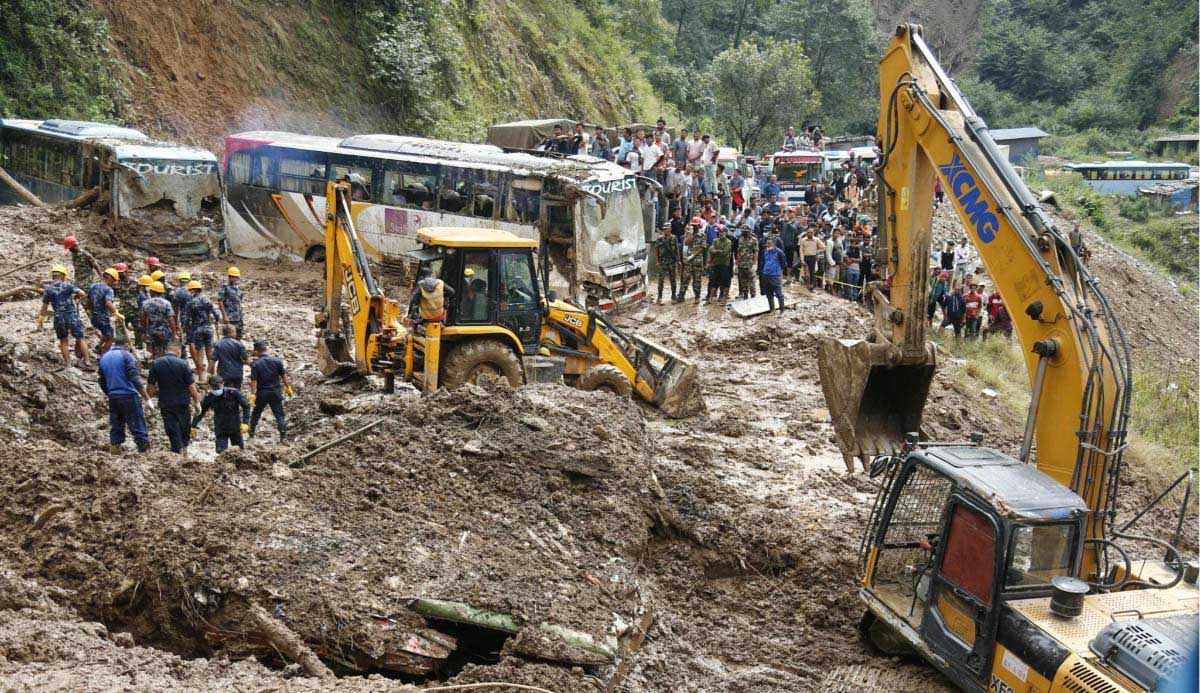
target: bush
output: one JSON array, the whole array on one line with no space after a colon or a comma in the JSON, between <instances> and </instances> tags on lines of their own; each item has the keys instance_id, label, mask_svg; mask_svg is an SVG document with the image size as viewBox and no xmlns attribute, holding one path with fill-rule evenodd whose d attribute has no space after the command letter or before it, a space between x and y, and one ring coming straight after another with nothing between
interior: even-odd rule
<instances>
[{"instance_id":1,"label":"bush","mask_svg":"<svg viewBox=\"0 0 1200 693\"><path fill-rule=\"evenodd\" d=\"M1118 208L1120 216L1136 222L1148 222L1151 216L1149 203L1146 198L1136 197L1121 197L1118 202Z\"/></svg>"}]
</instances>

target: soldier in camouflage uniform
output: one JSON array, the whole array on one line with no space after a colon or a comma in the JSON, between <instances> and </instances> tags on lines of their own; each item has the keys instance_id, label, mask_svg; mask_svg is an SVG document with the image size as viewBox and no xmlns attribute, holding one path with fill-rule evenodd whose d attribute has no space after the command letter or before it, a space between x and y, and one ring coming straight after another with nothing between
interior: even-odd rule
<instances>
[{"instance_id":1,"label":"soldier in camouflage uniform","mask_svg":"<svg viewBox=\"0 0 1200 693\"><path fill-rule=\"evenodd\" d=\"M236 337L239 341L243 338L244 318L242 307L242 291L240 285L240 270L236 267L230 267L227 272L227 283L221 286L217 295L217 304L222 314L222 323L232 325L236 328Z\"/></svg>"},{"instance_id":2,"label":"soldier in camouflage uniform","mask_svg":"<svg viewBox=\"0 0 1200 693\"><path fill-rule=\"evenodd\" d=\"M185 309L192 296L187 287L191 280L190 273L180 272L177 276L178 286L167 295L169 301L178 321L179 330L185 343L190 332Z\"/></svg>"},{"instance_id":3,"label":"soldier in camouflage uniform","mask_svg":"<svg viewBox=\"0 0 1200 693\"><path fill-rule=\"evenodd\" d=\"M705 238L692 227L687 232L682 250L682 284L679 294L680 301L685 299L688 285L692 286L694 294L694 302L699 303L702 281L705 275Z\"/></svg>"},{"instance_id":4,"label":"soldier in camouflage uniform","mask_svg":"<svg viewBox=\"0 0 1200 693\"><path fill-rule=\"evenodd\" d=\"M739 299L752 298L757 295L756 276L758 253L758 243L751 229L747 226L742 228L736 255L736 261L739 289Z\"/></svg>"},{"instance_id":5,"label":"soldier in camouflage uniform","mask_svg":"<svg viewBox=\"0 0 1200 693\"><path fill-rule=\"evenodd\" d=\"M178 332L178 327L171 303L164 298L165 288L161 282L155 282L151 284L151 297L143 303L141 311L142 328L154 358L158 358L164 354L168 344Z\"/></svg>"},{"instance_id":6,"label":"soldier in camouflage uniform","mask_svg":"<svg viewBox=\"0 0 1200 693\"><path fill-rule=\"evenodd\" d=\"M662 229L662 236L654 242L658 274L657 290L658 290L657 300L661 305L665 278L669 277L672 303L681 300L677 296L677 277L680 267L680 251L678 239L672 234L670 224L665 224Z\"/></svg>"},{"instance_id":7,"label":"soldier in camouflage uniform","mask_svg":"<svg viewBox=\"0 0 1200 693\"><path fill-rule=\"evenodd\" d=\"M140 328L139 309L139 297L140 287L127 265L119 263L115 268L120 273L121 279L115 289L119 312L124 316L124 320L117 319L115 326L118 334L123 333L128 336L132 334L133 340L137 348L143 348L143 340Z\"/></svg>"},{"instance_id":8,"label":"soldier in camouflage uniform","mask_svg":"<svg viewBox=\"0 0 1200 693\"><path fill-rule=\"evenodd\" d=\"M96 280L102 269L97 261L91 254L79 247L78 240L73 236L67 236L62 243L71 255L71 261L74 272L73 284L78 287L90 287Z\"/></svg>"}]
</instances>

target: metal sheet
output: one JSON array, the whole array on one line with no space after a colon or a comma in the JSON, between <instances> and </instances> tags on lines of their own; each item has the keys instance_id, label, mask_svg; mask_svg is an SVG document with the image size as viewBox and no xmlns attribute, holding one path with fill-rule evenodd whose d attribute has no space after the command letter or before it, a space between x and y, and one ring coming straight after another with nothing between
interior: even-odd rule
<instances>
[{"instance_id":1,"label":"metal sheet","mask_svg":"<svg viewBox=\"0 0 1200 693\"><path fill-rule=\"evenodd\" d=\"M770 310L766 296L759 296L752 298L733 301L728 304L729 309L737 316L743 318L748 318L768 313Z\"/></svg>"}]
</instances>

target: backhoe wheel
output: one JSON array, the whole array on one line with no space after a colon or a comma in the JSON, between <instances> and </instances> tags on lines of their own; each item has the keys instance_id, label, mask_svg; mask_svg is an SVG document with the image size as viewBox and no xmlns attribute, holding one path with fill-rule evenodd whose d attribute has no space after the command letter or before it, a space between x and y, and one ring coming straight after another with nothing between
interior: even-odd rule
<instances>
[{"instance_id":1,"label":"backhoe wheel","mask_svg":"<svg viewBox=\"0 0 1200 693\"><path fill-rule=\"evenodd\" d=\"M608 364L598 364L587 369L580 375L576 383L577 388L587 391L600 390L609 392L620 397L628 397L632 391L632 384L623 372L615 366Z\"/></svg>"},{"instance_id":2,"label":"backhoe wheel","mask_svg":"<svg viewBox=\"0 0 1200 693\"><path fill-rule=\"evenodd\" d=\"M499 341L488 339L482 339L467 342L452 348L442 363L441 385L450 390L468 383L476 383L480 376L489 376L495 378L505 377L514 388L523 384L523 371L521 361L511 348Z\"/></svg>"}]
</instances>

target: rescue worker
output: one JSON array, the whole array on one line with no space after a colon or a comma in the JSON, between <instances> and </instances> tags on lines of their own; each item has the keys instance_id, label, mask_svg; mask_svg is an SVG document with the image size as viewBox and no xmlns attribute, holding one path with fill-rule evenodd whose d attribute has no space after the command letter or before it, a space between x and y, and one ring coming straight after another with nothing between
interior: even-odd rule
<instances>
[{"instance_id":1,"label":"rescue worker","mask_svg":"<svg viewBox=\"0 0 1200 693\"><path fill-rule=\"evenodd\" d=\"M189 329L186 320L185 308L193 296L187 287L191 280L190 273L182 272L177 275L177 287L169 293L168 298L179 323L178 328L183 340L186 345Z\"/></svg>"},{"instance_id":2,"label":"rescue worker","mask_svg":"<svg viewBox=\"0 0 1200 693\"><path fill-rule=\"evenodd\" d=\"M165 272L161 269L157 269L150 273L151 281L161 281L165 276Z\"/></svg>"},{"instance_id":3,"label":"rescue worker","mask_svg":"<svg viewBox=\"0 0 1200 693\"><path fill-rule=\"evenodd\" d=\"M115 338L113 347L99 361L99 385L109 401L110 447L113 452L120 452L120 447L125 440L127 427L135 441L138 451L144 453L150 448L142 403L144 399L150 407L148 395L140 378L136 361L128 351L129 341L127 335L120 335Z\"/></svg>"},{"instance_id":4,"label":"rescue worker","mask_svg":"<svg viewBox=\"0 0 1200 693\"><path fill-rule=\"evenodd\" d=\"M96 276L102 272L101 266L91 254L80 247L77 239L73 236L67 236L63 241L63 246L71 253L71 261L74 272L73 283L78 287L88 287L96 280Z\"/></svg>"},{"instance_id":5,"label":"rescue worker","mask_svg":"<svg viewBox=\"0 0 1200 693\"><path fill-rule=\"evenodd\" d=\"M103 271L101 275L102 280L92 284L88 291L88 301L90 324L100 333L100 341L97 352L101 355L108 351L113 342L114 334L112 316L123 322L123 316L118 312L114 303L115 297L114 288L118 286L119 278L119 272L114 268L110 268Z\"/></svg>"},{"instance_id":6,"label":"rescue worker","mask_svg":"<svg viewBox=\"0 0 1200 693\"><path fill-rule=\"evenodd\" d=\"M236 329L236 339L240 340L243 338L244 320L242 309L242 291L240 285L240 270L236 267L230 267L227 271L227 282L220 287L217 296L217 304L221 313L221 322L225 325L233 325Z\"/></svg>"},{"instance_id":7,"label":"rescue worker","mask_svg":"<svg viewBox=\"0 0 1200 693\"><path fill-rule=\"evenodd\" d=\"M168 344L179 332L174 310L170 302L164 298L165 288L162 282L156 281L150 284L151 297L144 302L141 309L140 318L143 330L150 348L152 357L156 358L164 353Z\"/></svg>"},{"instance_id":8,"label":"rescue worker","mask_svg":"<svg viewBox=\"0 0 1200 693\"><path fill-rule=\"evenodd\" d=\"M41 309L37 319L37 326L40 331L47 315L53 309L53 325L63 362L66 367L70 367L70 351L69 338L74 336L76 355L85 367L88 363L88 353L83 340L84 335L83 326L78 313L75 301L86 296L85 292L66 280L67 268L62 265L54 265L51 269L52 283L45 287Z\"/></svg>"},{"instance_id":9,"label":"rescue worker","mask_svg":"<svg viewBox=\"0 0 1200 693\"><path fill-rule=\"evenodd\" d=\"M165 267L157 257L152 256L148 256L145 261L147 274L153 274L154 271L161 271L165 272Z\"/></svg>"},{"instance_id":10,"label":"rescue worker","mask_svg":"<svg viewBox=\"0 0 1200 693\"><path fill-rule=\"evenodd\" d=\"M758 259L758 242L749 226L744 226L742 230L736 254L736 261L739 289L739 299L753 298L757 296L756 277L756 271Z\"/></svg>"},{"instance_id":11,"label":"rescue worker","mask_svg":"<svg viewBox=\"0 0 1200 693\"><path fill-rule=\"evenodd\" d=\"M143 275L137 279L138 293L137 291L136 310L131 321L135 324L137 334L140 339L144 337L141 326L141 309L145 302L150 296L150 287L154 280L148 275Z\"/></svg>"},{"instance_id":12,"label":"rescue worker","mask_svg":"<svg viewBox=\"0 0 1200 693\"><path fill-rule=\"evenodd\" d=\"M114 288L120 313L123 317L118 322L116 328L118 332L132 333L132 343L140 349L143 345L142 336L139 328L137 316L138 316L140 287L127 264L118 262L114 267L120 275L118 285Z\"/></svg>"},{"instance_id":13,"label":"rescue worker","mask_svg":"<svg viewBox=\"0 0 1200 693\"><path fill-rule=\"evenodd\" d=\"M202 283L193 279L187 286L192 297L186 305L183 321L188 330L187 338L198 377L204 377L207 370L209 376L214 374L216 365L213 359L213 348L216 341L214 323L222 318L212 303L203 293Z\"/></svg>"},{"instance_id":14,"label":"rescue worker","mask_svg":"<svg viewBox=\"0 0 1200 693\"><path fill-rule=\"evenodd\" d=\"M729 267L733 251L732 241L727 236L726 228L722 225L717 227L717 237L713 240L708 253L709 283L705 301L709 301L716 295L722 304L726 303L728 298L728 287L727 280L729 273Z\"/></svg>"},{"instance_id":15,"label":"rescue worker","mask_svg":"<svg viewBox=\"0 0 1200 693\"><path fill-rule=\"evenodd\" d=\"M459 322L480 322L488 320L487 282L479 278L468 278L467 287L461 302L461 309L458 318ZM466 272L471 272L473 276L473 271L469 267Z\"/></svg>"},{"instance_id":16,"label":"rescue worker","mask_svg":"<svg viewBox=\"0 0 1200 693\"><path fill-rule=\"evenodd\" d=\"M199 413L192 419L192 437L196 435L196 428L210 409L214 411L214 420L213 424L216 452L221 453L231 444L244 448L244 435L248 433L251 408L248 400L238 389L224 385L221 376L214 375L209 378L208 382L210 389L201 400Z\"/></svg>"},{"instance_id":17,"label":"rescue worker","mask_svg":"<svg viewBox=\"0 0 1200 693\"><path fill-rule=\"evenodd\" d=\"M665 279L669 278L671 289L671 296L672 302L677 302L677 278L680 262L679 240L673 235L670 222L662 227L662 236L655 241L655 254L658 274L657 287L657 302L661 305Z\"/></svg>"},{"instance_id":18,"label":"rescue worker","mask_svg":"<svg viewBox=\"0 0 1200 693\"><path fill-rule=\"evenodd\" d=\"M704 275L706 246L704 239L695 226L690 226L684 241L682 252L681 286L679 296L681 302L686 298L687 288L690 283L694 294L694 303L700 303L701 284Z\"/></svg>"},{"instance_id":19,"label":"rescue worker","mask_svg":"<svg viewBox=\"0 0 1200 693\"><path fill-rule=\"evenodd\" d=\"M236 337L237 329L233 324L224 324L222 328L222 338L213 349L213 358L216 363L216 374L221 377L225 387L240 390L243 379L243 367L250 364L245 345Z\"/></svg>"},{"instance_id":20,"label":"rescue worker","mask_svg":"<svg viewBox=\"0 0 1200 693\"><path fill-rule=\"evenodd\" d=\"M294 393L287 375L287 370L282 360L268 353L268 343L262 339L254 343L253 347L255 359L251 366L250 377L250 385L251 393L249 399L252 409L249 426L249 436L253 437L263 409L269 406L275 419L281 443L286 441L286 421L283 406L283 398L285 394L290 398Z\"/></svg>"},{"instance_id":21,"label":"rescue worker","mask_svg":"<svg viewBox=\"0 0 1200 693\"><path fill-rule=\"evenodd\" d=\"M186 361L181 358L181 345L173 340L167 346L167 353L156 359L150 366L148 373L149 394L158 394L160 413L172 452L185 454L190 443L191 434L190 413L190 401L200 402L200 396L193 375Z\"/></svg>"},{"instance_id":22,"label":"rescue worker","mask_svg":"<svg viewBox=\"0 0 1200 693\"><path fill-rule=\"evenodd\" d=\"M421 271L421 276L417 283L417 290L410 304L410 318L414 312L413 309L415 304L417 319L417 324L443 322L445 318L445 298L453 298L455 290L433 275L431 269L426 268Z\"/></svg>"}]
</instances>

